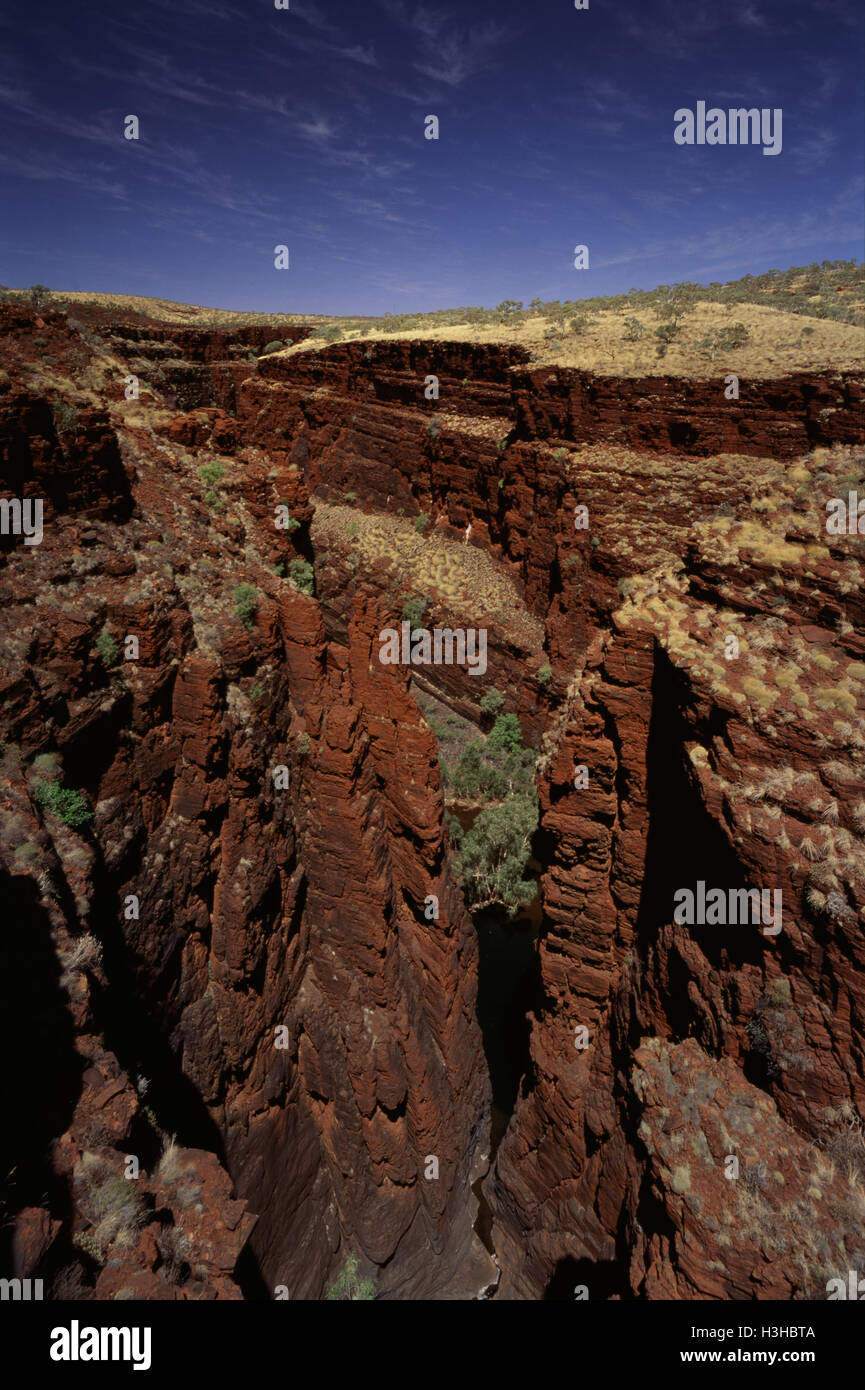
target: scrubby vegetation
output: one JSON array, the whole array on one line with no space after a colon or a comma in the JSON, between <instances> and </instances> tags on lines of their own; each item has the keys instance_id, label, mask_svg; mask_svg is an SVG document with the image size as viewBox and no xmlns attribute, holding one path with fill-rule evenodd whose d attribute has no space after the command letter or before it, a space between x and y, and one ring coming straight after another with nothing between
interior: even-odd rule
<instances>
[{"instance_id":1,"label":"scrubby vegetation","mask_svg":"<svg viewBox=\"0 0 865 1390\"><path fill-rule=\"evenodd\" d=\"M215 486L222 480L225 472L225 465L217 460L201 465L198 471L200 479L206 485L205 499L209 505L219 508L223 505L220 495Z\"/></svg>"},{"instance_id":2,"label":"scrubby vegetation","mask_svg":"<svg viewBox=\"0 0 865 1390\"><path fill-rule=\"evenodd\" d=\"M352 1254L347 1257L344 1267L333 1283L328 1286L325 1298L329 1301L375 1301L375 1287L372 1280L359 1275L359 1262L356 1256Z\"/></svg>"},{"instance_id":3,"label":"scrubby vegetation","mask_svg":"<svg viewBox=\"0 0 865 1390\"><path fill-rule=\"evenodd\" d=\"M429 605L429 596L418 595L410 596L403 595L404 600L401 615L403 620L411 623L413 629L421 626Z\"/></svg>"},{"instance_id":4,"label":"scrubby vegetation","mask_svg":"<svg viewBox=\"0 0 865 1390\"><path fill-rule=\"evenodd\" d=\"M453 815L448 825L456 875L473 909L500 903L513 915L533 899L536 885L523 877L531 852L531 840L538 823L538 809L534 781L535 753L524 746L517 715L499 713L487 738L472 739L464 749L454 768L442 761L442 778L450 801L495 803L480 810L467 831Z\"/></svg>"},{"instance_id":5,"label":"scrubby vegetation","mask_svg":"<svg viewBox=\"0 0 865 1390\"><path fill-rule=\"evenodd\" d=\"M95 643L95 649L104 666L108 668L116 664L120 651L119 646L112 636L106 625L100 633Z\"/></svg>"},{"instance_id":6,"label":"scrubby vegetation","mask_svg":"<svg viewBox=\"0 0 865 1390\"><path fill-rule=\"evenodd\" d=\"M57 782L40 782L36 788L36 796L43 808L57 816L70 828L79 829L91 820L93 815L86 798L81 792L68 788L62 788Z\"/></svg>"},{"instance_id":7,"label":"scrubby vegetation","mask_svg":"<svg viewBox=\"0 0 865 1390\"><path fill-rule=\"evenodd\" d=\"M73 1177L81 1208L90 1223L90 1229L76 1238L76 1244L100 1263L104 1263L112 1246L127 1247L134 1241L147 1216L147 1211L135 1183L115 1172L104 1158L97 1154L85 1151L76 1163Z\"/></svg>"},{"instance_id":8,"label":"scrubby vegetation","mask_svg":"<svg viewBox=\"0 0 865 1390\"><path fill-rule=\"evenodd\" d=\"M254 586L244 583L234 589L235 614L244 627L251 631L253 624L253 620L257 610L258 602L258 594Z\"/></svg>"},{"instance_id":9,"label":"scrubby vegetation","mask_svg":"<svg viewBox=\"0 0 865 1390\"><path fill-rule=\"evenodd\" d=\"M69 433L77 421L78 415L77 407L70 402L62 401L55 401L52 407L52 412L56 428L58 433Z\"/></svg>"},{"instance_id":10,"label":"scrubby vegetation","mask_svg":"<svg viewBox=\"0 0 865 1390\"><path fill-rule=\"evenodd\" d=\"M503 800L514 795L534 793L534 753L523 746L519 722L515 714L498 715L488 737L472 740L465 749L454 767L443 766L443 780L452 798L462 800Z\"/></svg>"},{"instance_id":11,"label":"scrubby vegetation","mask_svg":"<svg viewBox=\"0 0 865 1390\"><path fill-rule=\"evenodd\" d=\"M213 461L203 465L199 469L199 475L201 479L206 485L210 486L214 485L220 481L224 475L225 469L224 465L218 461Z\"/></svg>"},{"instance_id":12,"label":"scrubby vegetation","mask_svg":"<svg viewBox=\"0 0 865 1390\"><path fill-rule=\"evenodd\" d=\"M289 577L296 588L305 593L312 595L314 591L314 570L312 565L303 558L298 557L292 560L289 565Z\"/></svg>"},{"instance_id":13,"label":"scrubby vegetation","mask_svg":"<svg viewBox=\"0 0 865 1390\"><path fill-rule=\"evenodd\" d=\"M632 288L626 293L569 301L533 299L526 308L522 301L505 301L493 308L466 306L420 314L390 314L361 321L365 332L401 333L434 327L511 325L537 318L551 319L555 332L582 333L590 324L589 313L613 309L623 311L653 310L661 315L682 316L699 301L710 301L726 305L759 304L789 312L851 324L863 322L863 264L854 260L828 261L746 276L730 282L685 282L643 290ZM627 320L630 342L642 336L643 327L633 315ZM346 321L347 332L355 332L353 322ZM328 330L320 329L312 336L323 337Z\"/></svg>"},{"instance_id":14,"label":"scrubby vegetation","mask_svg":"<svg viewBox=\"0 0 865 1390\"><path fill-rule=\"evenodd\" d=\"M480 701L479 706L481 713L486 716L490 716L494 717L500 713L505 703L503 695L495 688L486 692Z\"/></svg>"},{"instance_id":15,"label":"scrubby vegetation","mask_svg":"<svg viewBox=\"0 0 865 1390\"><path fill-rule=\"evenodd\" d=\"M538 824L538 806L534 796L516 796L498 805L480 811L469 830L464 831L454 816L449 823L451 843L455 851L454 868L469 903L475 909L501 903L513 915L532 901L536 892L536 883L523 877L531 852L531 841Z\"/></svg>"},{"instance_id":16,"label":"scrubby vegetation","mask_svg":"<svg viewBox=\"0 0 865 1390\"><path fill-rule=\"evenodd\" d=\"M343 335L342 330L332 325L318 327L310 334L310 338L328 344L341 340Z\"/></svg>"}]
</instances>

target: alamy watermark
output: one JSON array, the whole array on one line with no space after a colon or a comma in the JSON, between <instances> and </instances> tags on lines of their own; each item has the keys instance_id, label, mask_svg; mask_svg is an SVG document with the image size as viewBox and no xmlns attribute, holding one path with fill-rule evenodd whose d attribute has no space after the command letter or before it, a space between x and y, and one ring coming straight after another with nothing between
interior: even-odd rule
<instances>
[{"instance_id":1,"label":"alamy watermark","mask_svg":"<svg viewBox=\"0 0 865 1390\"><path fill-rule=\"evenodd\" d=\"M41 1301L43 1297L43 1279L2 1278L0 1282L0 1301Z\"/></svg>"},{"instance_id":2,"label":"alamy watermark","mask_svg":"<svg viewBox=\"0 0 865 1390\"><path fill-rule=\"evenodd\" d=\"M846 1283L842 1277L830 1278L826 1284L827 1297L829 1301L845 1300L860 1301L865 1300L865 1278L860 1278L856 1270L848 1270Z\"/></svg>"},{"instance_id":3,"label":"alamy watermark","mask_svg":"<svg viewBox=\"0 0 865 1390\"><path fill-rule=\"evenodd\" d=\"M487 629L413 628L408 620L402 622L400 630L386 627L379 635L379 661L383 664L405 665L454 664L467 666L469 675L482 676L487 670Z\"/></svg>"},{"instance_id":4,"label":"alamy watermark","mask_svg":"<svg viewBox=\"0 0 865 1390\"><path fill-rule=\"evenodd\" d=\"M688 108L679 108L674 115L674 141L680 145L755 145L762 144L764 155L779 155L782 150L782 108L738 108L726 110L714 107L707 109L706 101L697 101L696 112Z\"/></svg>"},{"instance_id":5,"label":"alamy watermark","mask_svg":"<svg viewBox=\"0 0 865 1390\"><path fill-rule=\"evenodd\" d=\"M52 1330L49 1354L52 1361L124 1361L133 1363L133 1371L148 1370L151 1365L151 1350L152 1330L148 1327L110 1327L80 1326L78 1320L73 1319L69 1327L58 1326Z\"/></svg>"},{"instance_id":6,"label":"alamy watermark","mask_svg":"<svg viewBox=\"0 0 865 1390\"><path fill-rule=\"evenodd\" d=\"M11 534L24 536L24 545L39 545L43 538L43 502L41 498L32 499L28 497L23 499L15 498L0 498L0 534L5 535Z\"/></svg>"},{"instance_id":7,"label":"alamy watermark","mask_svg":"<svg viewBox=\"0 0 865 1390\"><path fill-rule=\"evenodd\" d=\"M769 936L777 935L782 929L782 889L732 889L710 888L707 892L705 881L699 880L696 886L696 893L685 887L674 892L674 923L688 925L729 925L762 924L762 934Z\"/></svg>"},{"instance_id":8,"label":"alamy watermark","mask_svg":"<svg viewBox=\"0 0 865 1390\"><path fill-rule=\"evenodd\" d=\"M834 497L825 503L827 513L826 530L829 535L849 535L865 534L865 498L860 500L857 491L849 491L846 499Z\"/></svg>"}]
</instances>

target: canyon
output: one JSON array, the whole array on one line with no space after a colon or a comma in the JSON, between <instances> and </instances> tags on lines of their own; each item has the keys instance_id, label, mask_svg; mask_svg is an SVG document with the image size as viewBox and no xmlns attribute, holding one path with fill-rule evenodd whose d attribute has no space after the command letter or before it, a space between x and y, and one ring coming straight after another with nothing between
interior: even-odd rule
<instances>
[{"instance_id":1,"label":"canyon","mask_svg":"<svg viewBox=\"0 0 865 1390\"><path fill-rule=\"evenodd\" d=\"M266 326L188 328L90 304L42 310L0 305L0 495L43 501L43 542L0 536L0 748L3 1003L4 1113L19 1117L2 1137L3 1274L44 1279L55 1297L175 1299L320 1299L352 1254L382 1299L568 1299L581 1284L593 1299L822 1299L828 1280L865 1263L865 792L865 540L826 530L827 501L865 487L863 373L846 370L741 378L739 399L727 399L722 362L711 377L615 377L533 363L523 347L458 341L351 341L305 350L311 324L278 331L295 349L261 355L275 332ZM494 1119L490 1066L478 1013L479 937L452 869L438 741L424 710L427 697L480 728L480 697L495 687L537 753L539 929L518 976L522 1017L513 1112ZM486 631L487 666L383 664L378 634L399 629L406 590L429 600L428 627ZM674 894L697 883L783 892L783 931L686 924L674 918ZM136 636L137 660L116 650Z\"/></svg>"}]
</instances>

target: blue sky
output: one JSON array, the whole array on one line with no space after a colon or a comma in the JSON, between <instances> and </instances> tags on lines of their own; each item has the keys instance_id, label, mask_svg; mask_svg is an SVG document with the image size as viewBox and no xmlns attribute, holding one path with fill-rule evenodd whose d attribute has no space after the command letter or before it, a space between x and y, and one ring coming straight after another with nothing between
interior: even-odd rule
<instances>
[{"instance_id":1,"label":"blue sky","mask_svg":"<svg viewBox=\"0 0 865 1390\"><path fill-rule=\"evenodd\" d=\"M410 0L290 0L290 11L275 10L274 0L136 0L136 4L49 1L8 8L0 18L0 283L158 296L227 308L280 312L378 314L517 300L587 297L683 279L709 282L815 260L861 257L863 242L863 52L865 9L859 0L590 0L589 11L576 11L570 0L463 0L441 5ZM698 102L783 109L783 151L771 158L758 147L675 145L673 112ZM424 118L434 113L441 123L438 142L424 139ZM576 244L589 245L590 270L572 268ZM122 138L127 114L140 118L140 141ZM275 245L289 245L290 269L274 269Z\"/></svg>"}]
</instances>

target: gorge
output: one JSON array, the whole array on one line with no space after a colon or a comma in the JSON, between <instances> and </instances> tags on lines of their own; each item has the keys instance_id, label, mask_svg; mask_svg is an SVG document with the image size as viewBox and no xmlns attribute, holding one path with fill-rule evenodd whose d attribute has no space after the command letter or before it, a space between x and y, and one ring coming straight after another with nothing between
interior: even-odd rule
<instances>
[{"instance_id":1,"label":"gorge","mask_svg":"<svg viewBox=\"0 0 865 1390\"><path fill-rule=\"evenodd\" d=\"M865 488L861 373L844 370L742 378L738 401L725 397L723 363L708 378L616 377L533 363L522 347L464 341L350 341L303 351L310 324L279 331L302 349L264 354L269 326L191 328L93 304L41 310L0 305L0 492L44 505L42 544L0 537L2 885L9 912L1 947L6 1110L22 1117L2 1137L3 1269L50 1283L53 1297L188 1299L320 1299L353 1254L380 1299L545 1299L586 1284L592 1298L812 1298L864 1256L865 975L865 610L862 539L826 529L827 499ZM454 872L437 738L423 698L481 729L480 697L495 687L536 757L538 906L531 928L472 918ZM783 892L783 931L687 923L674 917L676 892L695 884ZM427 600L427 628L486 632L485 662L383 663L378 634L400 630L409 596Z\"/></svg>"}]
</instances>

